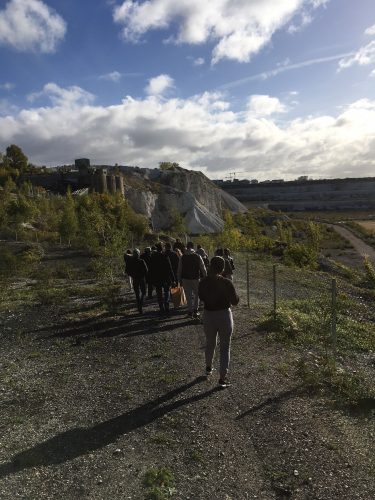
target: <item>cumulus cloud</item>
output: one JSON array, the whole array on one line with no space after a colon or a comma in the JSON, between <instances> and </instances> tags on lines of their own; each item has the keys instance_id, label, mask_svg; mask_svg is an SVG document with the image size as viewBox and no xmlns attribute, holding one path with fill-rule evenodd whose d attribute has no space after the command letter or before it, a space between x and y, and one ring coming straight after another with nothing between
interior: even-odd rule
<instances>
[{"instance_id":1,"label":"cumulus cloud","mask_svg":"<svg viewBox=\"0 0 375 500\"><path fill-rule=\"evenodd\" d=\"M99 79L104 80L115 82L117 82L121 80L122 75L121 73L117 71L115 71L105 74L99 76Z\"/></svg>"},{"instance_id":2,"label":"cumulus cloud","mask_svg":"<svg viewBox=\"0 0 375 500\"><path fill-rule=\"evenodd\" d=\"M302 10L302 16L311 22L312 11L325 4L329 0L259 0L255 1L243 0L189 0L150 0L143 2L136 0L126 0L120 5L115 7L113 11L114 21L122 25L122 35L125 40L135 42L139 41L144 34L153 29L166 29L177 24L177 33L167 39L176 43L201 44L212 40L216 43L212 55L212 63L216 63L224 58L236 60L242 62L248 62L250 58L269 42L276 31L288 24L294 16Z\"/></svg>"},{"instance_id":3,"label":"cumulus cloud","mask_svg":"<svg viewBox=\"0 0 375 500\"><path fill-rule=\"evenodd\" d=\"M365 30L365 34L370 36L374 36L375 34L375 24Z\"/></svg>"},{"instance_id":4,"label":"cumulus cloud","mask_svg":"<svg viewBox=\"0 0 375 500\"><path fill-rule=\"evenodd\" d=\"M355 54L349 57L341 59L339 62L339 71L350 67L354 65L358 65L362 66L371 64L375 64L375 39L365 46L360 48Z\"/></svg>"},{"instance_id":5,"label":"cumulus cloud","mask_svg":"<svg viewBox=\"0 0 375 500\"><path fill-rule=\"evenodd\" d=\"M41 0L10 0L6 5L4 9L0 11L0 44L10 46L19 51L30 51L35 52L50 53L55 51L58 43L64 38L66 31L66 24L63 18Z\"/></svg>"},{"instance_id":6,"label":"cumulus cloud","mask_svg":"<svg viewBox=\"0 0 375 500\"><path fill-rule=\"evenodd\" d=\"M278 122L270 114L259 116L249 113L247 107L234 111L221 93L206 93L186 99L160 99L154 96L138 99L128 97L118 104L106 107L93 105L92 95L77 87L63 89L55 84L48 84L43 91L53 99L50 106L27 108L0 118L0 151L13 143L18 144L34 163L55 165L70 162L78 155L94 158L97 163L113 163L134 164L145 167L154 167L164 158L170 158L188 168L203 170L212 178L225 176L228 171L237 170L246 171L249 178L294 178L303 172L311 176L319 177L372 175L375 167L375 102L368 99L357 101L341 110L337 116L312 116Z\"/></svg>"},{"instance_id":7,"label":"cumulus cloud","mask_svg":"<svg viewBox=\"0 0 375 500\"><path fill-rule=\"evenodd\" d=\"M281 103L279 99L275 97L271 97L267 95L254 95L249 98L248 105L248 111L250 115L261 117L262 116L268 116L279 113L283 113L287 111L287 109L285 105Z\"/></svg>"},{"instance_id":8,"label":"cumulus cloud","mask_svg":"<svg viewBox=\"0 0 375 500\"><path fill-rule=\"evenodd\" d=\"M145 91L148 95L163 95L166 91L174 86L174 81L168 74L162 74L158 76L150 79L148 85L146 86Z\"/></svg>"},{"instance_id":9,"label":"cumulus cloud","mask_svg":"<svg viewBox=\"0 0 375 500\"><path fill-rule=\"evenodd\" d=\"M42 91L33 93L28 96L28 101L33 102L42 97L48 97L54 106L65 107L84 105L88 104L94 100L94 95L77 86L72 86L65 88L63 88L54 83L48 83L43 87Z\"/></svg>"}]
</instances>

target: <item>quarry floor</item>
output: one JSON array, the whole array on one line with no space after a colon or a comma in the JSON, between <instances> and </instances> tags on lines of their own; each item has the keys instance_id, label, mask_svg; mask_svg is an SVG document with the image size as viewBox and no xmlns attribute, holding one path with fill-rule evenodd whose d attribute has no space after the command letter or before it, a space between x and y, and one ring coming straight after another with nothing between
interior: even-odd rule
<instances>
[{"instance_id":1,"label":"quarry floor","mask_svg":"<svg viewBox=\"0 0 375 500\"><path fill-rule=\"evenodd\" d=\"M234 500L241 499L373 499L375 495L374 460L373 449L375 424L368 416L352 414L335 406L323 395L311 394L304 389L295 373L295 364L304 353L271 340L256 328L260 312L253 301L248 309L243 288L241 288L241 304L234 309L235 329L232 346L231 388L218 390L216 373L209 381L204 378L204 336L201 324L186 317L185 310L174 310L169 318L159 319L155 300L148 303L143 316L137 314L131 291L125 291L123 312L115 315L104 313L89 301L64 306L44 307L31 306L3 312L0 319L0 499L132 499L155 498ZM159 495L143 483L147 471L167 467L174 478ZM254 294L260 302L269 300L268 285L259 278ZM243 283L243 267L236 272L241 287Z\"/></svg>"}]
</instances>

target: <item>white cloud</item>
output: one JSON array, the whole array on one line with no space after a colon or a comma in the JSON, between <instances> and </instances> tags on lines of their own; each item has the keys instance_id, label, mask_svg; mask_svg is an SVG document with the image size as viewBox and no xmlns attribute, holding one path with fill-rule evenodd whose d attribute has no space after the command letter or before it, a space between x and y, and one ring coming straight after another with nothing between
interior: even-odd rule
<instances>
[{"instance_id":1,"label":"white cloud","mask_svg":"<svg viewBox=\"0 0 375 500\"><path fill-rule=\"evenodd\" d=\"M44 86L42 91L33 93L28 96L28 101L33 102L42 97L48 97L54 106L65 107L85 105L91 103L94 99L94 95L77 86L72 86L65 88L63 88L54 83L49 83Z\"/></svg>"},{"instance_id":2,"label":"white cloud","mask_svg":"<svg viewBox=\"0 0 375 500\"><path fill-rule=\"evenodd\" d=\"M158 76L150 79L148 84L145 89L145 92L149 95L161 95L165 93L168 89L174 87L174 81L168 74L162 74Z\"/></svg>"},{"instance_id":3,"label":"white cloud","mask_svg":"<svg viewBox=\"0 0 375 500\"><path fill-rule=\"evenodd\" d=\"M265 95L254 95L249 98L248 105L248 110L249 114L255 116L260 117L265 116L269 116L273 114L282 113L286 112L287 110L286 106L280 102L278 98Z\"/></svg>"},{"instance_id":4,"label":"white cloud","mask_svg":"<svg viewBox=\"0 0 375 500\"><path fill-rule=\"evenodd\" d=\"M371 77L375 77L375 68L370 74Z\"/></svg>"},{"instance_id":5,"label":"white cloud","mask_svg":"<svg viewBox=\"0 0 375 500\"><path fill-rule=\"evenodd\" d=\"M0 90L4 90L9 91L13 89L14 87L15 89L15 84L10 82L5 82L7 83L0 84Z\"/></svg>"},{"instance_id":6,"label":"white cloud","mask_svg":"<svg viewBox=\"0 0 375 500\"><path fill-rule=\"evenodd\" d=\"M248 171L248 177L265 178L293 178L303 173L314 177L351 176L373 175L375 164L375 101L366 99L355 102L341 110L337 116L311 116L291 120L275 121L271 115L261 117L249 114L246 108L234 112L221 93L206 93L186 99L162 99L152 96L142 99L126 98L119 104L105 107L92 104L90 95L77 87L63 89L55 84L49 84L44 92L53 98L52 106L32 107L4 117L0 117L0 151L12 143L18 144L35 164L63 164L72 161L78 154L93 158L98 163L113 163L134 164L145 167L154 167L164 158L170 158L186 167L202 170L212 177L220 177L233 170Z\"/></svg>"},{"instance_id":7,"label":"white cloud","mask_svg":"<svg viewBox=\"0 0 375 500\"><path fill-rule=\"evenodd\" d=\"M196 66L200 66L204 64L205 63L205 59L201 57L198 58L193 61L193 65Z\"/></svg>"},{"instance_id":8,"label":"white cloud","mask_svg":"<svg viewBox=\"0 0 375 500\"><path fill-rule=\"evenodd\" d=\"M120 5L115 7L113 13L114 21L123 25L122 34L125 40L136 42L140 40L142 36L150 30L159 29L167 30L171 26L178 25L177 35L167 38L178 43L201 44L212 40L216 43L212 55L212 63L216 63L223 58L233 59L242 62L248 62L253 55L269 42L276 31L285 26L302 9L303 16L311 22L311 11L325 4L329 0L260 0L255 1L243 0L178 0L150 0L143 2L135 0L126 0Z\"/></svg>"},{"instance_id":9,"label":"white cloud","mask_svg":"<svg viewBox=\"0 0 375 500\"><path fill-rule=\"evenodd\" d=\"M32 51L37 52L50 53L55 51L58 43L64 38L66 31L66 24L62 17L40 0L10 0L6 5L4 9L0 11L0 44L10 46L20 51Z\"/></svg>"},{"instance_id":10,"label":"white cloud","mask_svg":"<svg viewBox=\"0 0 375 500\"><path fill-rule=\"evenodd\" d=\"M371 36L375 35L375 24L365 30L365 34Z\"/></svg>"},{"instance_id":11,"label":"white cloud","mask_svg":"<svg viewBox=\"0 0 375 500\"><path fill-rule=\"evenodd\" d=\"M122 76L122 74L121 73L117 71L115 71L102 75L99 76L99 79L104 80L115 82L119 82Z\"/></svg>"},{"instance_id":12,"label":"white cloud","mask_svg":"<svg viewBox=\"0 0 375 500\"><path fill-rule=\"evenodd\" d=\"M354 55L344 58L339 61L339 70L345 69L350 67L354 65L358 65L362 66L371 64L375 63L375 39L365 46L360 48Z\"/></svg>"}]
</instances>

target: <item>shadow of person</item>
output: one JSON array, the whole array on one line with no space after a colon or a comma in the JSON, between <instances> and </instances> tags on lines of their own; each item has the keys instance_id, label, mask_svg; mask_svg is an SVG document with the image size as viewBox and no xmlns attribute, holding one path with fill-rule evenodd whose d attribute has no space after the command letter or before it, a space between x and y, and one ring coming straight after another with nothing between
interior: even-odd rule
<instances>
[{"instance_id":1,"label":"shadow of person","mask_svg":"<svg viewBox=\"0 0 375 500\"><path fill-rule=\"evenodd\" d=\"M90 452L101 448L115 441L119 436L124 435L136 429L147 425L167 414L184 406L198 401L210 396L217 391L216 387L204 392L166 404L172 399L190 388L203 381L206 377L199 377L189 383L177 388L158 398L116 417L88 428L75 428L59 434L33 447L15 455L10 462L0 465L0 478L28 468L63 463Z\"/></svg>"}]
</instances>

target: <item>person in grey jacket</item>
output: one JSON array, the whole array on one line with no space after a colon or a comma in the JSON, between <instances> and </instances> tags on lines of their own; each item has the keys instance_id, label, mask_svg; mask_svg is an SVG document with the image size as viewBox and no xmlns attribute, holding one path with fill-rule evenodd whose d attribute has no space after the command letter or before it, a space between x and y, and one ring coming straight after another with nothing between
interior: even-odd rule
<instances>
[{"instance_id":1,"label":"person in grey jacket","mask_svg":"<svg viewBox=\"0 0 375 500\"><path fill-rule=\"evenodd\" d=\"M188 316L199 319L199 311L198 313L199 304L198 287L200 278L204 278L207 274L206 268L204 264L201 256L196 253L195 254L193 242L188 242L186 251L179 260L178 271L178 280L182 285L184 289L187 301L188 311Z\"/></svg>"}]
</instances>

